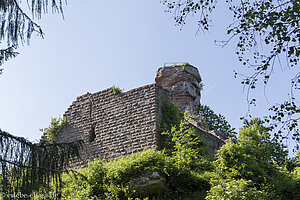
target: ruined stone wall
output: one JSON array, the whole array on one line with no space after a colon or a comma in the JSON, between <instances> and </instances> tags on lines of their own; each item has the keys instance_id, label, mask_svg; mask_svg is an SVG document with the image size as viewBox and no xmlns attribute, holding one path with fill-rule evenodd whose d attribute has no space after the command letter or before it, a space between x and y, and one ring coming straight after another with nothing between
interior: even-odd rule
<instances>
[{"instance_id":1,"label":"ruined stone wall","mask_svg":"<svg viewBox=\"0 0 300 200\"><path fill-rule=\"evenodd\" d=\"M160 140L159 127L161 119L160 104L162 99L168 97L167 91L157 84L151 84L122 93L118 94L113 94L110 88L103 91L92 94L88 93L79 97L73 102L64 115L67 120L67 124L59 135L58 142L69 142L77 140L83 140L85 145L81 155L83 161L74 163L72 167L78 167L85 166L88 160L92 160L95 158L104 158L107 160L111 160L115 158L133 153L142 151L149 148L160 147Z\"/></svg>"},{"instance_id":2,"label":"ruined stone wall","mask_svg":"<svg viewBox=\"0 0 300 200\"><path fill-rule=\"evenodd\" d=\"M183 113L187 110L194 116L192 118L188 117L188 119L191 124L196 130L197 133L205 138L209 144L212 153L215 154L218 149L225 143L226 137L224 134L214 131L210 131L203 117L199 116L199 111L201 94L200 91L201 89L200 84L202 80L197 68L187 63L182 65L165 66L158 69L156 75L155 82L163 87L168 93L170 99L178 106L179 110ZM224 135L225 137L221 137Z\"/></svg>"},{"instance_id":3,"label":"ruined stone wall","mask_svg":"<svg viewBox=\"0 0 300 200\"><path fill-rule=\"evenodd\" d=\"M177 105L182 114L185 110L189 110L190 113L194 115L199 115L200 100L201 96L200 92L201 88L200 87L201 77L197 68L189 64L174 66L163 67L159 68L156 75L155 82L170 92L170 97L173 102Z\"/></svg>"},{"instance_id":4,"label":"ruined stone wall","mask_svg":"<svg viewBox=\"0 0 300 200\"><path fill-rule=\"evenodd\" d=\"M194 126L199 134L204 136L210 144L211 149L213 153L223 145L226 138L222 138L220 134L213 132L209 132L206 126L201 123L201 116L197 115L200 103L200 89L199 85L201 78L197 68L190 65L185 66L165 67L159 69L156 78L156 83L137 88L120 94L113 94L111 88L92 94L88 93L78 97L70 106L63 116L67 119L67 123L58 137L58 142L70 142L80 140L84 140L84 146L81 155L82 160L78 161L74 161L71 167L76 168L87 166L87 162L96 158L111 160L121 156L124 156L151 148L162 149L161 143L160 126L162 118L161 104L164 99L171 99L178 107L182 113L186 108L195 116L190 120L192 125ZM41 140L45 139L44 135Z\"/></svg>"}]
</instances>

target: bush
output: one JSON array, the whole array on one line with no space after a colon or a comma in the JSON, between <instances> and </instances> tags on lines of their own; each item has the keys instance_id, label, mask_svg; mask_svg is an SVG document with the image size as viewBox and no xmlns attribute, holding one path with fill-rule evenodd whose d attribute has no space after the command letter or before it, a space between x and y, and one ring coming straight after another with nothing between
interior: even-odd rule
<instances>
[{"instance_id":1,"label":"bush","mask_svg":"<svg viewBox=\"0 0 300 200\"><path fill-rule=\"evenodd\" d=\"M272 199L267 192L258 190L256 189L251 181L249 181L242 179L237 180L233 179L228 179L224 180L220 178L210 190L207 195L206 200L222 200L226 199L235 200L242 200L240 199L247 200L267 200Z\"/></svg>"},{"instance_id":2,"label":"bush","mask_svg":"<svg viewBox=\"0 0 300 200\"><path fill-rule=\"evenodd\" d=\"M146 171L157 172L166 180L165 184L166 190L161 194L157 196L147 196L151 199L177 199L189 197L188 199L204 199L206 192L210 188L208 179L202 176L195 171L189 171L179 167L171 157L166 156L163 151L157 151L153 149L150 149L139 153L135 153L129 156L108 162L101 160L97 160L90 162L87 168L76 170L76 173L63 174L62 179L62 187L60 191L60 194L63 199L111 199L115 200L122 199L135 199L136 197L147 198L135 190L134 180ZM48 190L50 194L55 193L55 187L53 187Z\"/></svg>"},{"instance_id":3,"label":"bush","mask_svg":"<svg viewBox=\"0 0 300 200\"><path fill-rule=\"evenodd\" d=\"M94 185L91 185L89 180L84 176L81 174L87 174L87 169L80 169L82 170L78 170L78 172L74 173L75 172L71 172L68 174L66 173L62 175L63 184L60 192L61 194L62 199L88 199L86 200L96 199L91 195L92 187Z\"/></svg>"},{"instance_id":4,"label":"bush","mask_svg":"<svg viewBox=\"0 0 300 200\"><path fill-rule=\"evenodd\" d=\"M52 141L56 141L58 136L62 130L66 123L66 119L64 118L62 119L61 117L57 118L53 117L55 118L51 118L50 124L48 128L40 129L43 133L46 133L47 137L48 140Z\"/></svg>"},{"instance_id":5,"label":"bush","mask_svg":"<svg viewBox=\"0 0 300 200\"><path fill-rule=\"evenodd\" d=\"M130 197L136 197L137 194L133 185L132 184L133 179L137 177L146 171L156 171L166 178L166 186L169 192L166 193L159 197L163 199L174 195L175 194L179 196L197 190L209 187L208 181L195 177L188 171L182 168L179 168L170 157L166 156L163 152L151 149L140 153L136 153L124 158L109 162L99 161L94 161L89 164L89 179L92 185L94 186L93 195L108 199L126 199Z\"/></svg>"},{"instance_id":6,"label":"bush","mask_svg":"<svg viewBox=\"0 0 300 200\"><path fill-rule=\"evenodd\" d=\"M296 191L299 191L299 185L297 181L297 175L295 176L288 171L284 161L287 156L287 152L282 145L270 139L269 129L263 126L263 122L258 119L254 119L246 124L244 128L240 130L240 137L233 142L230 142L221 147L216 156L218 158L214 163L216 168L216 172L223 178L220 178L212 191L215 192L221 188L226 187L235 187L239 186L241 190L248 188L249 183L251 182L249 191L254 189L253 194L260 194L262 191L261 198L264 199L298 199L299 195ZM232 191L228 191L224 189L218 193L220 193L220 197L226 197L225 193L232 193ZM245 196L240 196L245 199L254 198L245 193ZM244 195L242 190L240 193Z\"/></svg>"},{"instance_id":7,"label":"bush","mask_svg":"<svg viewBox=\"0 0 300 200\"><path fill-rule=\"evenodd\" d=\"M187 170L194 168L198 168L200 162L206 160L203 158L208 158L210 154L209 152L208 145L204 138L197 134L194 128L192 128L187 120L183 119L180 123L178 127L173 126L170 131L163 132L162 135L166 138L168 138L164 140L164 145L167 152L171 152L174 163L178 167ZM188 115L188 111L186 111L183 118Z\"/></svg>"},{"instance_id":8,"label":"bush","mask_svg":"<svg viewBox=\"0 0 300 200\"><path fill-rule=\"evenodd\" d=\"M172 125L171 121L166 121L166 127L171 127L171 129L161 134L168 139L163 151L158 151L154 149L150 149L108 162L101 160L97 160L90 162L87 168L78 170L71 176L65 173L62 177L62 187L60 191L62 199L110 199L114 200L123 199L137 200L137 197L146 200L154 199L158 200L179 199L193 200L204 199L210 200L227 199L243 199L247 200L254 199L262 200L267 199L288 199L295 200L300 198L299 186L300 184L300 171L299 167L295 167L292 172L288 171L282 161L286 158L286 153L282 147L275 142L270 140L270 135L267 133L268 129L262 126L262 122L257 119L250 122L240 131L240 137L226 144L218 151L217 160L213 163L206 157L208 149L204 139L198 136L195 131L184 118L177 126ZM158 172L165 181L165 190L159 194L152 194L146 195L138 191L135 184L136 178L140 178L146 172ZM49 188L49 194L56 192L55 187Z\"/></svg>"},{"instance_id":9,"label":"bush","mask_svg":"<svg viewBox=\"0 0 300 200\"><path fill-rule=\"evenodd\" d=\"M286 158L287 152L276 142L270 140L270 135L267 130L259 119L253 119L250 123L240 130L240 136L235 142L231 142L227 143L221 147L216 156L217 160L216 159L215 164L217 171L227 178L243 178L248 180L252 180L254 183L259 184L273 180L274 174L277 174L278 170L275 164L280 162Z\"/></svg>"},{"instance_id":10,"label":"bush","mask_svg":"<svg viewBox=\"0 0 300 200\"><path fill-rule=\"evenodd\" d=\"M119 94L123 92L123 89L121 89L118 87L113 85L111 89L111 90L114 95Z\"/></svg>"},{"instance_id":11,"label":"bush","mask_svg":"<svg viewBox=\"0 0 300 200\"><path fill-rule=\"evenodd\" d=\"M180 123L181 119L179 110L176 104L172 103L171 100L167 99L162 101L161 108L162 117L161 128L160 126L161 132L171 131L172 126L174 126L178 127Z\"/></svg>"}]
</instances>

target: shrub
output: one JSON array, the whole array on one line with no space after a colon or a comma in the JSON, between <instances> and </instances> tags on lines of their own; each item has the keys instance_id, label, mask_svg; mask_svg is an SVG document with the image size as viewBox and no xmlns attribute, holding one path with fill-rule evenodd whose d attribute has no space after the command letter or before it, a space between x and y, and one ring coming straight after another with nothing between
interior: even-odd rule
<instances>
[{"instance_id":1,"label":"shrub","mask_svg":"<svg viewBox=\"0 0 300 200\"><path fill-rule=\"evenodd\" d=\"M161 132L170 131L172 127L173 126L174 126L178 127L181 119L179 110L176 104L172 103L172 101L168 99L166 99L162 101L161 108L162 117L161 128Z\"/></svg>"},{"instance_id":2,"label":"shrub","mask_svg":"<svg viewBox=\"0 0 300 200\"><path fill-rule=\"evenodd\" d=\"M149 149L139 153L135 153L123 158L108 162L101 160L97 160L90 162L88 167L83 169L78 170L73 174L64 174L62 177L62 187L60 191L62 199L111 199L115 200L122 199L134 199L140 195L135 189L134 180L146 171L158 172L166 180L165 185L167 189L165 192L158 196L147 196L151 199L171 199L188 197L193 196L191 199L203 199L209 187L209 181L195 172L189 171L182 168L175 164L173 159L165 155L164 151L157 151L153 149ZM53 186L49 191L49 195L56 191Z\"/></svg>"},{"instance_id":3,"label":"shrub","mask_svg":"<svg viewBox=\"0 0 300 200\"><path fill-rule=\"evenodd\" d=\"M62 130L66 123L66 119L64 118L62 119L61 117L55 118L56 117L52 118L51 119L50 124L48 128L40 129L40 131L41 131L47 135L47 139L51 141L56 141L58 136Z\"/></svg>"},{"instance_id":4,"label":"shrub","mask_svg":"<svg viewBox=\"0 0 300 200\"><path fill-rule=\"evenodd\" d=\"M81 169L76 172L77 173L72 172L68 173L69 174L65 173L62 175L63 184L60 192L61 194L62 199L86 199L88 200L95 199L91 194L92 189L93 185L91 185L89 180L84 176L82 174L86 175L88 173L87 169Z\"/></svg>"},{"instance_id":5,"label":"shrub","mask_svg":"<svg viewBox=\"0 0 300 200\"><path fill-rule=\"evenodd\" d=\"M113 85L111 89L111 90L114 95L119 94L123 92L123 89L120 89L120 88Z\"/></svg>"},{"instance_id":6,"label":"shrub","mask_svg":"<svg viewBox=\"0 0 300 200\"><path fill-rule=\"evenodd\" d=\"M235 200L254 200L252 199L259 200L268 200L271 198L270 197L267 192L258 190L256 189L251 181L248 181L243 179L237 180L233 179L229 179L223 180L224 179L219 179L216 184L212 187L208 193L207 197L204 199L209 200L222 200L226 199Z\"/></svg>"},{"instance_id":7,"label":"shrub","mask_svg":"<svg viewBox=\"0 0 300 200\"><path fill-rule=\"evenodd\" d=\"M266 181L272 181L275 173L279 172L273 162L280 163L282 159L283 161L287 154L286 150L276 142L270 140L270 134L268 133L266 128L262 125L262 121L258 119L253 119L250 123L240 130L240 136L235 142L231 142L227 143L221 147L216 156L217 160L215 161L216 169L222 174L226 177L235 177L239 178L241 177L245 179L250 180L258 184L262 184Z\"/></svg>"}]
</instances>

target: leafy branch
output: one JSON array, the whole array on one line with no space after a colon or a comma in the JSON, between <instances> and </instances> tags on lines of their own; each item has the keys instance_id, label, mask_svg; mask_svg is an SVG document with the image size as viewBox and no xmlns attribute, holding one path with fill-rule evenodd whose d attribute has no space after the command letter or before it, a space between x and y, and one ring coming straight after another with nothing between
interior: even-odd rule
<instances>
[{"instance_id":1,"label":"leafy branch","mask_svg":"<svg viewBox=\"0 0 300 200\"><path fill-rule=\"evenodd\" d=\"M248 112L250 109L250 105L256 105L256 99L252 97L252 93L257 87L261 83L266 87L278 67L282 69L295 69L299 65L300 53L300 2L297 0L282 0L278 1L266 0L253 0L255 1L246 0L240 1L226 0L229 12L233 14L233 23L228 25L226 33L229 39L222 41L215 41L216 44L223 47L232 42L236 41L236 55L243 66L247 67L248 73L244 74L235 72L235 77L240 76L242 79L241 83L247 91ZM180 1L182 0L172 1L166 0L162 2L166 7L166 11L172 13L175 21L177 25L183 25L188 21L187 15L197 15L199 17L198 24L199 29L203 31L209 30L209 28L212 23L211 14L215 9L217 5L217 1L198 1L192 0ZM294 131L291 135L298 142L300 137L298 134L299 130L298 124L292 122L299 120L297 113L300 107L296 100L299 90L300 77L299 72L290 78L290 88L289 99L279 104L280 112L275 111L267 120L274 129L276 124L280 123L286 131ZM288 109L294 109L294 112L287 112ZM274 106L269 109L274 112ZM295 105L290 108L289 104ZM276 132L280 134L283 132Z\"/></svg>"},{"instance_id":2,"label":"leafy branch","mask_svg":"<svg viewBox=\"0 0 300 200\"><path fill-rule=\"evenodd\" d=\"M55 118L51 118L50 124L49 127L42 129L39 130L43 132L43 133L47 135L47 139L51 141L56 141L60 133L66 124L66 119L64 118L62 119L61 117L57 118L53 117Z\"/></svg>"}]
</instances>

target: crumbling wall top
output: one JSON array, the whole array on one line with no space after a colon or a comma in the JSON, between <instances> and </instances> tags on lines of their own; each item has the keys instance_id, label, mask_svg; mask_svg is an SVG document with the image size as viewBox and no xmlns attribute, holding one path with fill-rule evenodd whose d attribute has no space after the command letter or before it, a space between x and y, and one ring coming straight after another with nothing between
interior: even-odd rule
<instances>
[{"instance_id":1,"label":"crumbling wall top","mask_svg":"<svg viewBox=\"0 0 300 200\"><path fill-rule=\"evenodd\" d=\"M189 64L184 64L186 65L177 65L161 67L157 70L157 72L155 80L156 83L164 87L169 87L173 85L177 82L186 80L186 81L190 80L189 81L193 80L198 83L202 81L201 77L197 68Z\"/></svg>"},{"instance_id":2,"label":"crumbling wall top","mask_svg":"<svg viewBox=\"0 0 300 200\"><path fill-rule=\"evenodd\" d=\"M201 77L197 68L189 64L186 63L182 65L176 65L165 67L159 68L156 75L155 82L160 85L164 88L170 91L172 101L177 104L181 112L184 112L186 109L190 111L190 113L194 115L198 115L199 111L201 94L200 96L200 87Z\"/></svg>"}]
</instances>

